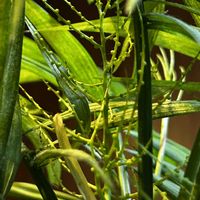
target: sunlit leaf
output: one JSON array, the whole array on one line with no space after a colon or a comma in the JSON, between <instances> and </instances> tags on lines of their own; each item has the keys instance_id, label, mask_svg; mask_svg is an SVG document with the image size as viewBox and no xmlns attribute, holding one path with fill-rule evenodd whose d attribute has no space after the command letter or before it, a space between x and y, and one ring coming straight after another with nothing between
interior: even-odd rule
<instances>
[{"instance_id":1,"label":"sunlit leaf","mask_svg":"<svg viewBox=\"0 0 200 200\"><path fill-rule=\"evenodd\" d=\"M33 81L38 81L45 80L55 85L57 85L57 83L55 78L53 75L51 70L44 59L37 45L34 41L27 37L24 37L23 42L23 50L21 68L22 68L20 76L21 79L19 80L24 83L25 83Z\"/></svg>"}]
</instances>

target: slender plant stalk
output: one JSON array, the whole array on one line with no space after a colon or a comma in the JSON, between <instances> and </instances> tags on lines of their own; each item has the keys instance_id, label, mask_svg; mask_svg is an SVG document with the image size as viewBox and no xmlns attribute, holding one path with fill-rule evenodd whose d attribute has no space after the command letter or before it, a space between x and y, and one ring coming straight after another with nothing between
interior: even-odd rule
<instances>
[{"instance_id":1,"label":"slender plant stalk","mask_svg":"<svg viewBox=\"0 0 200 200\"><path fill-rule=\"evenodd\" d=\"M108 64L106 52L106 39L103 24L106 13L111 1L109 0L108 0L104 9L103 8L103 4L101 0L97 0L96 3L99 15L100 37L101 42L100 49L103 65L103 82L102 80L103 85L104 99L103 97L102 106L103 106L102 113L104 123L103 124L103 145L105 149L105 150L104 154L108 154L112 141L112 137L109 130L108 118L109 112L108 114L109 106L109 93L108 93L110 86L111 78L110 71L110 67ZM111 189L106 186L108 185L104 185L104 198L105 200L109 200L111 195ZM108 159L104 162L107 163L108 163L109 160Z\"/></svg>"},{"instance_id":2,"label":"slender plant stalk","mask_svg":"<svg viewBox=\"0 0 200 200\"><path fill-rule=\"evenodd\" d=\"M152 199L153 197L153 186L152 165L152 159L150 155L144 152L144 148L152 154L152 112L151 77L150 60L148 40L148 35L146 27L146 23L147 22L143 21L142 14L144 12L143 3L144 2L140 1L132 15L133 16L134 28L135 50L135 60L138 76L138 85L139 89L138 100L138 134L139 150L138 148L139 153L143 154L139 163L139 200Z\"/></svg>"},{"instance_id":3,"label":"slender plant stalk","mask_svg":"<svg viewBox=\"0 0 200 200\"><path fill-rule=\"evenodd\" d=\"M84 199L86 200L90 199L91 200L96 200L96 198L94 194L90 188L89 188L87 180L77 160L73 158L69 158L65 157L65 161L69 168L80 191L83 196ZM56 135L57 135L59 145L61 149L71 149L71 146L65 130L64 127L64 125L61 116L58 114L56 114L53 119L55 128Z\"/></svg>"}]
</instances>

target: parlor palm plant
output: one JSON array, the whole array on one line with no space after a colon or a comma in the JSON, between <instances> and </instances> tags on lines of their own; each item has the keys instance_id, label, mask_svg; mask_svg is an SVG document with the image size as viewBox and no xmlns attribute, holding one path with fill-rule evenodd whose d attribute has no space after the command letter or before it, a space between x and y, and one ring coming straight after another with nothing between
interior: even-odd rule
<instances>
[{"instance_id":1,"label":"parlor palm plant","mask_svg":"<svg viewBox=\"0 0 200 200\"><path fill-rule=\"evenodd\" d=\"M112 1L90 0L83 2L88 9L93 8L99 17L91 20L76 7L72 1L65 0L61 1L80 18L80 22L74 23L72 18L66 18L56 6L53 1L35 1L31 0L13 1L2 0L0 4L0 31L1 37L0 72L1 82L0 99L0 199L4 199L10 196L20 199L85 199L89 200L102 199L169 199L199 199L199 167L200 160L198 156L200 133L198 133L191 154L188 149L167 138L167 129L170 117L200 111L200 101L193 99L185 101L181 100L182 92L198 92L200 88L200 82L186 82L187 73L192 69L193 63L199 59L200 44L200 33L198 27L200 23L200 2L193 0L186 0L181 4L161 0L131 1L118 0ZM44 109L24 88L24 84L37 81L43 82L48 90L54 94L58 101L59 109L57 114ZM173 6L185 10L192 15L195 21L195 26L189 25L180 19L168 15L165 11L165 5ZM23 160L26 164L28 169L35 183L21 182L15 182L15 176L19 165ZM191 63L187 66L180 68L181 76L177 78L175 68L175 51L191 57ZM92 55L80 42L84 41L99 52L101 64L97 65ZM124 63L128 58L130 63L128 76L116 77L114 73L122 67L128 67ZM162 118L163 128L159 136L152 128L152 120ZM78 190L70 190L69 183L62 178L67 174L72 174L69 178L74 180ZM157 54L157 60L150 57L154 46L158 46L161 52ZM82 166L83 161L91 172L90 182ZM174 101L172 95L174 91L178 91L178 97ZM26 26L23 34L24 20ZM23 38L23 50L21 55L22 43Z\"/></svg>"}]
</instances>

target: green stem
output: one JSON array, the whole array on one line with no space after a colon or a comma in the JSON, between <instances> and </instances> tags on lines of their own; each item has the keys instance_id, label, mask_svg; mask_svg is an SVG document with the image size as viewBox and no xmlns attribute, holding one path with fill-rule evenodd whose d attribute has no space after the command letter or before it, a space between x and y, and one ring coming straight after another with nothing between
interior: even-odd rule
<instances>
[{"instance_id":1,"label":"green stem","mask_svg":"<svg viewBox=\"0 0 200 200\"><path fill-rule=\"evenodd\" d=\"M110 141L108 133L108 112L109 106L108 108L109 99L108 88L110 83L109 79L108 75L109 77L108 71L109 73L109 66L107 61L106 52L106 40L103 27L103 23L105 14L105 10L103 13L102 8L102 4L100 1L97 5L98 10L99 14L100 22L100 34L101 44L100 48L103 64L103 84L104 98L102 103L103 107L102 111L103 115L104 122L103 131L103 144L105 147L107 152L108 148L109 150L109 145Z\"/></svg>"},{"instance_id":2,"label":"green stem","mask_svg":"<svg viewBox=\"0 0 200 200\"><path fill-rule=\"evenodd\" d=\"M104 96L102 104L103 109L102 107L103 123L103 148L105 149L104 154L104 155L108 154L112 139L112 137L109 132L109 127L108 118L109 112L108 114L109 106L109 94L108 92L110 84L111 79L111 75L109 74L110 70L110 68L107 60L106 51L106 39L103 26L104 20L104 18L110 3L110 1L108 1L104 10L103 12L102 9L102 2L99 0L96 4L98 9L100 22L100 37L101 43L100 50L102 58L103 64L103 88ZM111 190L105 183L104 188L104 199L106 200L110 200L111 196ZM105 163L108 163L108 159L107 160L106 158ZM104 157L107 158L107 157L108 156ZM105 167L106 169L106 164Z\"/></svg>"}]
</instances>

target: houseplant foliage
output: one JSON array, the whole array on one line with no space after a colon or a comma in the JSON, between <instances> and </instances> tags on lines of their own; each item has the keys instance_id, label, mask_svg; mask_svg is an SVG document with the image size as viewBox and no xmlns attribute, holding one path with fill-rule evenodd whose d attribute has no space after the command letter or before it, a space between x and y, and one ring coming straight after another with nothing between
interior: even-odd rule
<instances>
[{"instance_id":1,"label":"houseplant foliage","mask_svg":"<svg viewBox=\"0 0 200 200\"><path fill-rule=\"evenodd\" d=\"M198 27L200 23L200 2L193 0L186 0L181 4L161 0L131 1L118 0L112 1L89 0L81 3L96 13L97 18L91 19L72 1L65 0L61 1L66 7L66 11L73 12L80 20L74 23L73 18L67 17L57 7L54 1L38 0L14 1L2 0L0 4L0 32L1 36L0 73L1 78L0 103L0 199L5 199L10 196L20 199L127 199L199 199L199 188L200 160L198 154L200 137L198 133L191 152L186 148L167 138L167 128L171 117L200 111L200 103L198 99L182 100L183 93L194 93L200 91L200 82L186 82L187 74L191 71L194 63L199 59L200 44L200 33ZM24 84L42 81L48 91L54 94L57 99L59 107L58 114L45 109L23 88ZM191 26L180 19L168 15L165 9L166 5L185 10L194 18L195 24ZM15 181L15 177L20 161L25 163L35 183L21 182ZM175 51L192 58L190 64L179 69L180 76L176 76L175 65ZM162 128L159 136L152 128L152 120L162 118ZM122 68L127 72L127 76L115 77L115 73ZM155 46L159 47L156 58L150 57ZM84 162L92 177L88 176L82 166ZM76 189L70 189L71 180L76 184ZM99 58L94 58L92 51L98 52ZM65 182L65 175L70 181ZM84 42L91 47L86 48ZM23 50L21 55L22 43L23 38ZM24 21L26 25L23 33Z\"/></svg>"}]
</instances>

